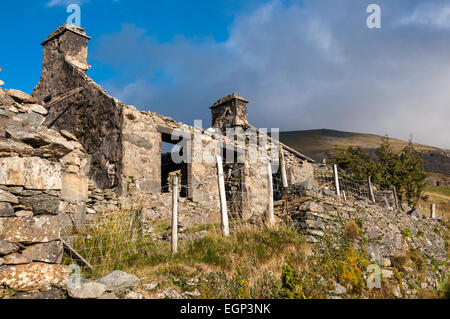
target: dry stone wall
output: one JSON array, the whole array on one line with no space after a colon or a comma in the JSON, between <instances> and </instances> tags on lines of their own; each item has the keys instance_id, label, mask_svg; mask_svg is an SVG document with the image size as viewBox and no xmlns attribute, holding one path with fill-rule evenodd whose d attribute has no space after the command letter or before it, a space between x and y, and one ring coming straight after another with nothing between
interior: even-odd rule
<instances>
[{"instance_id":1,"label":"dry stone wall","mask_svg":"<svg viewBox=\"0 0 450 319\"><path fill-rule=\"evenodd\" d=\"M398 298L417 298L418 292L427 290L440 291L439 283L446 280L448 272L448 251L446 241L447 228L441 220L426 217L418 211L411 211L408 207L403 211L397 211L392 207L388 208L370 203L366 200L342 200L330 193L318 191L316 187L305 187L305 185L295 185L286 190L283 200L277 202L275 211L278 218L292 224L303 233L309 242L314 244L314 253L321 255L330 245L334 248L344 245L349 245L363 254L374 264L381 268L381 277L390 283L384 286L391 288L390 293Z\"/></svg>"},{"instance_id":2,"label":"dry stone wall","mask_svg":"<svg viewBox=\"0 0 450 319\"><path fill-rule=\"evenodd\" d=\"M63 255L63 245L60 240L60 224L64 220L75 228L77 221L82 220L85 213L85 203L87 199L87 179L85 175L88 169L86 157L82 146L73 135L66 131L58 132L42 126L48 111L36 102L31 96L17 90L0 90L0 119L2 129L0 133L0 284L18 291L27 291L44 290L53 285L64 285L68 275L66 268L60 265Z\"/></svg>"}]
</instances>

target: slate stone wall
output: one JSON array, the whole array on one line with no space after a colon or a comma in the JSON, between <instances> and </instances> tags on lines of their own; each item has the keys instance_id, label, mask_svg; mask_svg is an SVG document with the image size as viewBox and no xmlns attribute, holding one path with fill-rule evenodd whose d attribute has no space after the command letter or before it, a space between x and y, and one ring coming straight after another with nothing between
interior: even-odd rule
<instances>
[{"instance_id":1,"label":"slate stone wall","mask_svg":"<svg viewBox=\"0 0 450 319\"><path fill-rule=\"evenodd\" d=\"M68 275L66 268L60 265L63 255L63 245L60 239L61 222L65 221L72 228L80 228L86 212L86 201L88 197L88 187L86 173L88 169L88 163L82 146L73 135L66 131L58 132L30 122L29 118L42 116L44 121L48 111L32 98L19 90L0 90L0 120L4 125L0 137L0 284L18 291L46 290L50 285L63 285Z\"/></svg>"}]
</instances>

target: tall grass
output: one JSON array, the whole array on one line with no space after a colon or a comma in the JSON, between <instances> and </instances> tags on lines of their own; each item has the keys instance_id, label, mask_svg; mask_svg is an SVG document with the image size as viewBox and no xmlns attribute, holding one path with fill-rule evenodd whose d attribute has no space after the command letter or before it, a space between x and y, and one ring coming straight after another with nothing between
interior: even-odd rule
<instances>
[{"instance_id":1,"label":"tall grass","mask_svg":"<svg viewBox=\"0 0 450 319\"><path fill-rule=\"evenodd\" d=\"M113 270L123 268L123 262L135 254L145 245L145 241L142 236L142 228L139 221L140 210L135 209L129 210L121 210L98 215L93 223L85 226L83 230L73 233L67 230L63 230L61 236L68 241L71 246L85 259L94 267L94 271L90 274L94 276L100 276ZM69 264L73 263L75 258L68 254L64 256L63 264Z\"/></svg>"}]
</instances>

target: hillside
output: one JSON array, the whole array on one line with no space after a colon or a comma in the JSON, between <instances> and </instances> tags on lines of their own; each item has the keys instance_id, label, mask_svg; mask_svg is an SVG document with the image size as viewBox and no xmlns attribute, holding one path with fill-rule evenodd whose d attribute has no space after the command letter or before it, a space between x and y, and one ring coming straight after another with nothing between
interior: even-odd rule
<instances>
[{"instance_id":1,"label":"hillside","mask_svg":"<svg viewBox=\"0 0 450 319\"><path fill-rule=\"evenodd\" d=\"M298 131L280 132L280 141L312 158L317 161L322 161L326 153L331 151L337 146L344 147L355 146L373 152L379 146L382 136L371 134L356 133L322 129L317 130L310 130ZM423 153L424 162L427 173L434 173L448 175L450 178L450 150L446 149L440 149L435 147L414 143L415 147ZM408 142L392 138L390 140L394 149L399 150L406 146Z\"/></svg>"}]
</instances>

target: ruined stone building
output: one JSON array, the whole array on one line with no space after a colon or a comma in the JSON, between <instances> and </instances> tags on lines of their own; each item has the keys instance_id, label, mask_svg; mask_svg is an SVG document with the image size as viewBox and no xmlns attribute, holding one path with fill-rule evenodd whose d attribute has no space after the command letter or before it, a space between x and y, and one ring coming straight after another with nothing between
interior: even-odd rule
<instances>
[{"instance_id":1,"label":"ruined stone building","mask_svg":"<svg viewBox=\"0 0 450 319\"><path fill-rule=\"evenodd\" d=\"M174 144L178 142L171 139L174 130L181 130L185 139L192 138L196 128L178 122L153 112L143 112L112 97L100 86L87 76L86 72L90 67L87 62L89 38L83 29L70 25L63 25L50 35L43 43L43 61L41 78L32 94L37 102L45 106L49 113L44 123L47 127L57 130L66 130L76 136L88 154L90 166L89 177L99 189L114 189L118 194L125 195L132 189L138 193L153 193L164 192L167 185L167 176L172 171L181 171L181 183L188 186L182 190L181 195L197 202L207 201L218 203L217 181L213 178L207 178L216 175L216 165L194 161L195 152L186 152L192 159L180 164L173 163L169 155L162 152L162 142ZM241 208L247 207L248 215L263 214L267 207L267 179L261 172L262 163L251 164L242 175L235 178L240 194ZM247 117L247 100L234 93L219 100L211 106L212 126L223 131L230 127L250 128ZM290 184L301 182L313 177L313 161L305 156L281 144L287 165L287 176Z\"/></svg>"}]
</instances>

